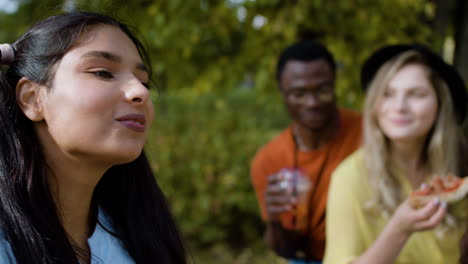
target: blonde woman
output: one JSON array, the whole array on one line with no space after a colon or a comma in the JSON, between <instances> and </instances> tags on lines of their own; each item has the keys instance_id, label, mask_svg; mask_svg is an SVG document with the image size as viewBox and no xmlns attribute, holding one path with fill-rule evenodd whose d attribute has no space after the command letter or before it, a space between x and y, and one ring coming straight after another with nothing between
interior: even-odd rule
<instances>
[{"instance_id":1,"label":"blonde woman","mask_svg":"<svg viewBox=\"0 0 468 264\"><path fill-rule=\"evenodd\" d=\"M419 188L434 175L444 176L450 173L463 174L461 148L463 141L461 135L461 125L466 115L467 96L464 84L456 70L427 48L420 45L395 45L385 47L375 52L364 65L362 76L364 87L367 91L364 112L364 145L340 165L333 174L329 192L327 207L326 253L324 264L363 263L457 263L459 258L459 242L465 228L463 217L464 201L451 205L435 200L420 209L412 209L406 198L410 192Z\"/></svg>"}]
</instances>

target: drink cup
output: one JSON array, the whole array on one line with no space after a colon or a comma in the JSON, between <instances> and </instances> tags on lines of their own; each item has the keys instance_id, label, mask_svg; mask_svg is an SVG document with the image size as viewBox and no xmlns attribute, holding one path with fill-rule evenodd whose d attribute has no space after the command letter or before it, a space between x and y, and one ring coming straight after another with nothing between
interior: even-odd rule
<instances>
[{"instance_id":1,"label":"drink cup","mask_svg":"<svg viewBox=\"0 0 468 264\"><path fill-rule=\"evenodd\" d=\"M289 212L285 213L284 217L283 226L289 229L293 229L297 231L305 231L307 227L309 219L308 215L309 213L309 205L310 195L312 187L312 183L308 176L305 173L298 169L283 169L279 172L282 177L282 181L279 185L288 193L295 198L296 202L292 208Z\"/></svg>"}]
</instances>

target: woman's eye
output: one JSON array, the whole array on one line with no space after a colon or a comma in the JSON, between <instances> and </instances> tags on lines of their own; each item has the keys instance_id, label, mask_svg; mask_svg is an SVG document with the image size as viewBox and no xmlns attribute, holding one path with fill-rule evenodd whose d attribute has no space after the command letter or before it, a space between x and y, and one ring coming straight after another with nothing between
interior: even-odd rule
<instances>
[{"instance_id":1,"label":"woman's eye","mask_svg":"<svg viewBox=\"0 0 468 264\"><path fill-rule=\"evenodd\" d=\"M104 70L100 70L98 71L92 71L88 73L90 73L101 78L106 79L110 79L114 77L112 73L110 71Z\"/></svg>"},{"instance_id":2,"label":"woman's eye","mask_svg":"<svg viewBox=\"0 0 468 264\"><path fill-rule=\"evenodd\" d=\"M422 98L426 96L426 93L424 92L417 91L419 92L413 92L412 95L413 97Z\"/></svg>"},{"instance_id":3,"label":"woman's eye","mask_svg":"<svg viewBox=\"0 0 468 264\"><path fill-rule=\"evenodd\" d=\"M385 97L390 97L394 94L393 93L389 91L385 91L383 95Z\"/></svg>"}]
</instances>

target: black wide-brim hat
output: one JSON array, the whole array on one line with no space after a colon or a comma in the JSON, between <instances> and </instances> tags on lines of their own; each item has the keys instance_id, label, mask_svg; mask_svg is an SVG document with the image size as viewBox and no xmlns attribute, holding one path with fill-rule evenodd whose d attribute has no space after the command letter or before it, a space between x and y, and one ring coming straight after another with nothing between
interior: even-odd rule
<instances>
[{"instance_id":1,"label":"black wide-brim hat","mask_svg":"<svg viewBox=\"0 0 468 264\"><path fill-rule=\"evenodd\" d=\"M392 45L381 48L374 52L367 60L364 64L361 71L361 84L364 91L366 91L380 67L385 63L400 54L407 51L412 50L420 52L425 58L428 64L448 85L452 100L454 105L454 109L457 119L460 124L465 120L467 113L467 109L468 97L464 81L455 68L447 63L439 56L425 46L420 44L401 44L397 45Z\"/></svg>"}]
</instances>

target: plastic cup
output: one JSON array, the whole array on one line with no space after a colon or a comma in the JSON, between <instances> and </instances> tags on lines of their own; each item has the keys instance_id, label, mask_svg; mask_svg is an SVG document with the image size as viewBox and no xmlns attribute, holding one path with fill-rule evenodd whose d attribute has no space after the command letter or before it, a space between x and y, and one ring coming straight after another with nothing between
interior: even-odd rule
<instances>
[{"instance_id":1,"label":"plastic cup","mask_svg":"<svg viewBox=\"0 0 468 264\"><path fill-rule=\"evenodd\" d=\"M291 210L285 214L286 223L282 223L286 228L293 229L298 231L302 231L306 230L309 220L308 213L309 215L309 205L310 195L312 187L312 183L308 176L299 169L282 169L279 173L284 177L280 185L283 188L293 197L296 198L296 202L293 206Z\"/></svg>"}]
</instances>

